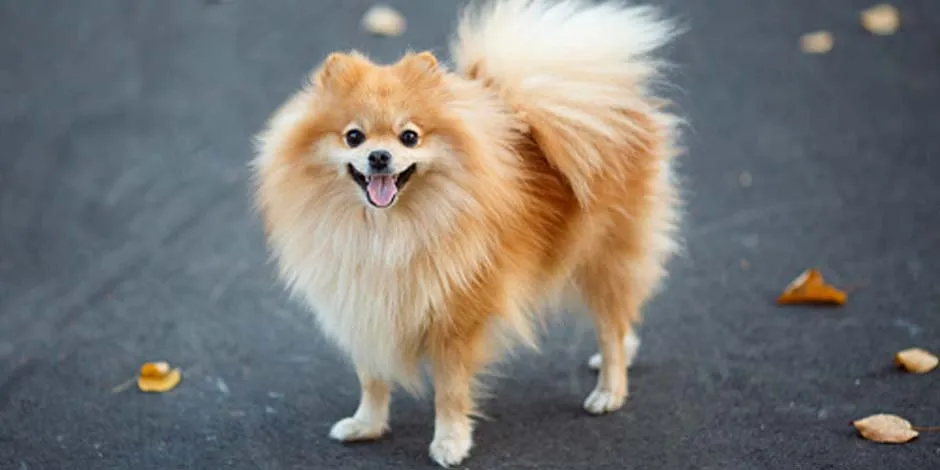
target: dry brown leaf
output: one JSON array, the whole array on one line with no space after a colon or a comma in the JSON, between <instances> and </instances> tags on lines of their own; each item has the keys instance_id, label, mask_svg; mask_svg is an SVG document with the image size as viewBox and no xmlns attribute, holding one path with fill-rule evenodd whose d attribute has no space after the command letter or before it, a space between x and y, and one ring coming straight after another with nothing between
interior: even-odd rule
<instances>
[{"instance_id":1,"label":"dry brown leaf","mask_svg":"<svg viewBox=\"0 0 940 470\"><path fill-rule=\"evenodd\" d=\"M940 363L940 359L936 356L925 350L918 348L911 348L898 352L895 356L895 363L909 372L918 374L922 374L930 371L937 367L938 363Z\"/></svg>"},{"instance_id":2,"label":"dry brown leaf","mask_svg":"<svg viewBox=\"0 0 940 470\"><path fill-rule=\"evenodd\" d=\"M910 422L896 415L884 414L877 414L858 420L852 422L853 426L855 426L863 437L869 440L882 443L905 443L917 437L919 432L915 430Z\"/></svg>"},{"instance_id":3,"label":"dry brown leaf","mask_svg":"<svg viewBox=\"0 0 940 470\"><path fill-rule=\"evenodd\" d=\"M170 367L168 363L163 361L158 362L145 363L141 368L139 376L149 378L161 378L166 376L170 372Z\"/></svg>"},{"instance_id":4,"label":"dry brown leaf","mask_svg":"<svg viewBox=\"0 0 940 470\"><path fill-rule=\"evenodd\" d=\"M362 20L362 27L370 33L382 36L398 36L402 34L406 28L406 21L403 15L396 10L390 7L382 5L375 5L366 12Z\"/></svg>"},{"instance_id":5,"label":"dry brown leaf","mask_svg":"<svg viewBox=\"0 0 940 470\"><path fill-rule=\"evenodd\" d=\"M841 305L846 302L847 296L844 292L836 288L825 283L821 274L817 269L810 269L805 271L788 285L777 300L779 304L810 304L833 305Z\"/></svg>"},{"instance_id":6,"label":"dry brown leaf","mask_svg":"<svg viewBox=\"0 0 940 470\"><path fill-rule=\"evenodd\" d=\"M181 380L181 371L177 368L170 368L169 364L165 362L152 362L143 364L137 379L138 388L142 391L147 392L165 392L170 390L177 386Z\"/></svg>"},{"instance_id":7,"label":"dry brown leaf","mask_svg":"<svg viewBox=\"0 0 940 470\"><path fill-rule=\"evenodd\" d=\"M893 34L898 30L900 23L900 14L898 9L892 5L888 4L879 4L865 10L861 14L861 22L864 28L873 33L879 35L889 35Z\"/></svg>"},{"instance_id":8,"label":"dry brown leaf","mask_svg":"<svg viewBox=\"0 0 940 470\"><path fill-rule=\"evenodd\" d=\"M818 32L809 33L802 35L800 41L801 49L804 53L813 54L820 54L829 52L832 49L834 42L833 36L827 31L816 31Z\"/></svg>"}]
</instances>

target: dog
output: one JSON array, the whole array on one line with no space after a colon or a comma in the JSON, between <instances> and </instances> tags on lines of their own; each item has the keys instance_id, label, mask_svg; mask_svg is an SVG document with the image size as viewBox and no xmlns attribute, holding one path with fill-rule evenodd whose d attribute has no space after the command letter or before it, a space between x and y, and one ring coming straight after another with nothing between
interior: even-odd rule
<instances>
[{"instance_id":1,"label":"dog","mask_svg":"<svg viewBox=\"0 0 940 470\"><path fill-rule=\"evenodd\" d=\"M600 352L588 361L599 373L596 386L582 404L588 413L602 414L621 409L628 394L627 370L640 343L635 331L645 302L659 290L669 260L677 251L682 197L672 168L678 149L680 120L653 88L662 81L663 61L654 54L677 35L676 27L653 7L575 0L510 0L469 6L461 15L450 47L452 66L440 62L432 52L405 51L397 62L381 65L356 50L332 53L312 71L307 82L276 110L256 136L257 150L253 161L254 199L264 224L265 238L286 288L310 306L322 331L351 359L361 385L361 400L353 415L335 423L328 435L343 442L377 439L387 433L391 389L397 385L415 394L422 390L422 367L427 366L434 390L435 424L429 456L444 468L464 462L471 449L479 374L516 344L537 347L537 333L548 312L566 310L593 318Z\"/></svg>"}]
</instances>

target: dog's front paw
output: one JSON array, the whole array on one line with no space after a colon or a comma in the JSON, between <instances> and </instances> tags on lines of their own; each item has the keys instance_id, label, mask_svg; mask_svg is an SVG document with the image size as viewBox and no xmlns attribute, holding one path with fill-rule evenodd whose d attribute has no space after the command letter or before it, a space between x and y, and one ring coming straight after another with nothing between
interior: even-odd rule
<instances>
[{"instance_id":1,"label":"dog's front paw","mask_svg":"<svg viewBox=\"0 0 940 470\"><path fill-rule=\"evenodd\" d=\"M380 438L388 429L384 423L373 423L354 417L350 417L339 421L331 428L329 436L333 439L345 442L372 440Z\"/></svg>"},{"instance_id":2,"label":"dog's front paw","mask_svg":"<svg viewBox=\"0 0 940 470\"><path fill-rule=\"evenodd\" d=\"M627 393L623 392L618 392L597 388L587 397L584 403L584 409L592 414L599 415L615 411L619 409L624 405Z\"/></svg>"},{"instance_id":3,"label":"dog's front paw","mask_svg":"<svg viewBox=\"0 0 940 470\"><path fill-rule=\"evenodd\" d=\"M464 437L453 435L445 435L434 439L431 444L429 450L431 458L440 465L446 468L461 463L469 454L470 449L472 445L472 439L468 436Z\"/></svg>"}]
</instances>

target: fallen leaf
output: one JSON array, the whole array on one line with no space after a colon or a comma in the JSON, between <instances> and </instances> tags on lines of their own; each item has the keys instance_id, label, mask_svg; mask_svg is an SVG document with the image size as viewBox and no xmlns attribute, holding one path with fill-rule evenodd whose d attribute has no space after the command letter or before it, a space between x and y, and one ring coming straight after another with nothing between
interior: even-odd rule
<instances>
[{"instance_id":1,"label":"fallen leaf","mask_svg":"<svg viewBox=\"0 0 940 470\"><path fill-rule=\"evenodd\" d=\"M147 392L165 392L174 388L181 380L181 371L177 368L170 368L169 364L165 362L151 362L143 364L137 379L138 388L142 391Z\"/></svg>"},{"instance_id":2,"label":"fallen leaf","mask_svg":"<svg viewBox=\"0 0 940 470\"><path fill-rule=\"evenodd\" d=\"M917 437L920 433L915 430L910 422L896 415L884 414L877 414L858 420L852 422L853 426L860 432L861 436L869 440L882 443L905 443Z\"/></svg>"},{"instance_id":3,"label":"fallen leaf","mask_svg":"<svg viewBox=\"0 0 940 470\"><path fill-rule=\"evenodd\" d=\"M161 378L166 376L170 372L170 367L168 363L163 361L159 362L145 363L141 368L139 376L149 378Z\"/></svg>"},{"instance_id":4,"label":"fallen leaf","mask_svg":"<svg viewBox=\"0 0 940 470\"><path fill-rule=\"evenodd\" d=\"M898 30L900 22L900 17L899 10L891 4L879 4L865 10L861 14L861 23L863 27L872 33L879 35L889 35L893 34Z\"/></svg>"},{"instance_id":5,"label":"fallen leaf","mask_svg":"<svg viewBox=\"0 0 940 470\"><path fill-rule=\"evenodd\" d=\"M940 363L940 359L936 356L925 350L918 348L911 348L898 352L895 356L895 363L909 372L918 374L922 374L930 371L937 367L938 363Z\"/></svg>"},{"instance_id":6,"label":"fallen leaf","mask_svg":"<svg viewBox=\"0 0 940 470\"><path fill-rule=\"evenodd\" d=\"M382 5L375 5L366 12L362 20L362 27L370 33L382 36L398 36L402 34L406 28L406 21L403 15L396 10L390 7Z\"/></svg>"},{"instance_id":7,"label":"fallen leaf","mask_svg":"<svg viewBox=\"0 0 940 470\"><path fill-rule=\"evenodd\" d=\"M776 301L780 304L816 304L841 305L846 302L847 296L844 292L836 288L825 283L821 274L817 269L810 269L805 271L788 285Z\"/></svg>"},{"instance_id":8,"label":"fallen leaf","mask_svg":"<svg viewBox=\"0 0 940 470\"><path fill-rule=\"evenodd\" d=\"M833 36L827 31L816 31L818 32L808 33L803 35L800 40L801 50L806 53L811 54L820 54L829 52L832 49L834 42Z\"/></svg>"}]
</instances>

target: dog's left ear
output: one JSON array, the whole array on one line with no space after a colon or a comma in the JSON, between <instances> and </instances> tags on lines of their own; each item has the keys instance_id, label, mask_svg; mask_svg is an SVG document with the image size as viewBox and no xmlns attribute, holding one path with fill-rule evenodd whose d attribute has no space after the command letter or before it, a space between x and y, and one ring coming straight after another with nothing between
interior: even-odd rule
<instances>
[{"instance_id":1,"label":"dog's left ear","mask_svg":"<svg viewBox=\"0 0 940 470\"><path fill-rule=\"evenodd\" d=\"M331 87L342 86L348 87L354 85L360 78L364 70L370 63L367 58L357 51L352 51L348 53L336 52L330 54L316 70L312 73L311 82L318 89L327 89Z\"/></svg>"},{"instance_id":2,"label":"dog's left ear","mask_svg":"<svg viewBox=\"0 0 940 470\"><path fill-rule=\"evenodd\" d=\"M410 53L404 56L400 61L398 65L401 69L411 74L437 78L441 73L437 59L431 51L424 51L419 53Z\"/></svg>"}]
</instances>

